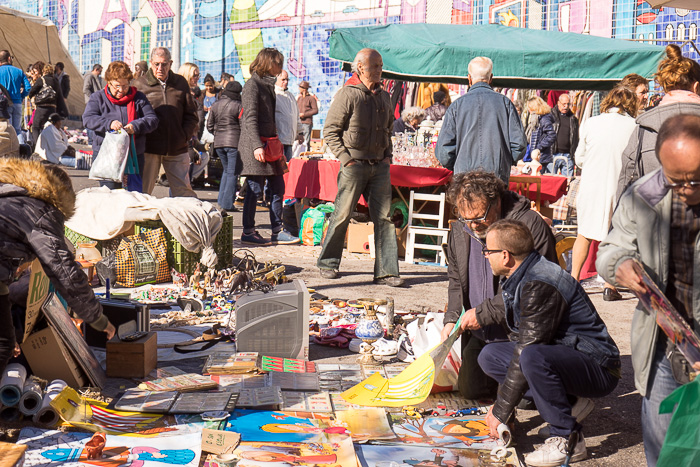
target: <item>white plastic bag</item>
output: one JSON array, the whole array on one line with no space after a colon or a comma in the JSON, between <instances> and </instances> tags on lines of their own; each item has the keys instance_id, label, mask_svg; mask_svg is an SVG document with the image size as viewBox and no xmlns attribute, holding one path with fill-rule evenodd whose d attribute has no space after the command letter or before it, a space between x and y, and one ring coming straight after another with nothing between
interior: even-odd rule
<instances>
[{"instance_id":1,"label":"white plastic bag","mask_svg":"<svg viewBox=\"0 0 700 467\"><path fill-rule=\"evenodd\" d=\"M444 327L443 322L444 314L441 313L429 312L419 326L419 319L415 320L410 323L406 327L413 350L416 359L434 347L441 342L441 332ZM452 347L435 381L431 392L434 393L455 391L458 390L458 375L461 364L461 341L459 338Z\"/></svg>"},{"instance_id":2,"label":"white plastic bag","mask_svg":"<svg viewBox=\"0 0 700 467\"><path fill-rule=\"evenodd\" d=\"M94 158L89 174L89 179L98 180L104 180L121 181L123 176L130 149L130 137L123 129L116 132L107 132L104 139L99 152Z\"/></svg>"}]
</instances>

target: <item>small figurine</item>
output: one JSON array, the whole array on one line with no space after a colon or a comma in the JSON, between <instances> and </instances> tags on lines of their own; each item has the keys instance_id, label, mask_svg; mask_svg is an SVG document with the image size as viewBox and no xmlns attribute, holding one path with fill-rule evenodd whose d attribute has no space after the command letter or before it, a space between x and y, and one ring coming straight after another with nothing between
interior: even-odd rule
<instances>
[{"instance_id":1,"label":"small figurine","mask_svg":"<svg viewBox=\"0 0 700 467\"><path fill-rule=\"evenodd\" d=\"M198 263L193 274L190 278L189 283L190 288L194 288L199 286L202 278L201 265L202 264Z\"/></svg>"},{"instance_id":2,"label":"small figurine","mask_svg":"<svg viewBox=\"0 0 700 467\"><path fill-rule=\"evenodd\" d=\"M101 459L102 455L106 442L106 436L102 433L98 432L93 435L91 439L86 443L85 448L87 452L87 459Z\"/></svg>"},{"instance_id":3,"label":"small figurine","mask_svg":"<svg viewBox=\"0 0 700 467\"><path fill-rule=\"evenodd\" d=\"M173 268L171 270L171 275L173 280L173 284L178 287L186 287L188 283L188 279L186 274L179 273L178 271Z\"/></svg>"}]
</instances>

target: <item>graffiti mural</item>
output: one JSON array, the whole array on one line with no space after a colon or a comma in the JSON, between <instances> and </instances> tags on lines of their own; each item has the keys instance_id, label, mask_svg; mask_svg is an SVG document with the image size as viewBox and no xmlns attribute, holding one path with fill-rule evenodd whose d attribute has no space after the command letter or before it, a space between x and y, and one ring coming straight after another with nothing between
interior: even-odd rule
<instances>
[{"instance_id":1,"label":"graffiti mural","mask_svg":"<svg viewBox=\"0 0 700 467\"><path fill-rule=\"evenodd\" d=\"M328 36L333 28L402 23L471 24L496 23L512 27L553 30L662 44L697 41L700 12L671 8L653 9L644 0L0 0L0 5L47 18L56 24L62 39L80 70L86 73L96 62L106 66L111 60L123 60L130 64L147 59L152 47L163 46L172 49L175 63L193 62L200 67L202 79L208 72L217 80L223 72L234 75L240 82L249 78L249 65L262 47L276 47L285 55L292 93L296 92L301 81L308 80L320 103L320 114L315 120L315 127L321 127L332 97L346 78L336 62L328 58ZM686 44L682 51L695 59L700 58L692 45Z\"/></svg>"}]
</instances>

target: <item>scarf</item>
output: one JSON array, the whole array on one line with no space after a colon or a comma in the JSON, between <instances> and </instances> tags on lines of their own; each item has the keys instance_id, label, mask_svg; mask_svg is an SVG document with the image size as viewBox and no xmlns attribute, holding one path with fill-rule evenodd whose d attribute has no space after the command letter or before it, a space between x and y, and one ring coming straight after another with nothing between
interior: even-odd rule
<instances>
[{"instance_id":1,"label":"scarf","mask_svg":"<svg viewBox=\"0 0 700 467\"><path fill-rule=\"evenodd\" d=\"M665 105L675 103L700 103L700 96L690 91L682 90L671 90L664 96L659 105Z\"/></svg>"},{"instance_id":2,"label":"scarf","mask_svg":"<svg viewBox=\"0 0 700 467\"><path fill-rule=\"evenodd\" d=\"M127 107L127 117L128 119L127 124L133 121L137 118L134 100L137 91L135 87L130 87L129 91L126 95L119 99L112 96L109 91L107 85L104 90L107 97L109 101L113 104L121 106L126 105Z\"/></svg>"}]
</instances>

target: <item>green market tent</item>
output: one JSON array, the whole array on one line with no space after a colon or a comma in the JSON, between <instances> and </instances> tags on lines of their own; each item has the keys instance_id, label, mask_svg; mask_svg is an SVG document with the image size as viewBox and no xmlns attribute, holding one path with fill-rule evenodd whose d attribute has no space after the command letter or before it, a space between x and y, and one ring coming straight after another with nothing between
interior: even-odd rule
<instances>
[{"instance_id":1,"label":"green market tent","mask_svg":"<svg viewBox=\"0 0 700 467\"><path fill-rule=\"evenodd\" d=\"M374 48L382 54L385 78L424 82L467 83L467 67L470 60L478 56L487 56L494 61L494 86L515 88L605 90L610 89L627 74L636 73L648 78L652 77L665 54L662 46L580 34L509 27L495 24L477 25L394 24L390 25L334 29L330 37L330 57L343 62L343 70L348 71L357 52L363 48Z\"/></svg>"}]
</instances>

